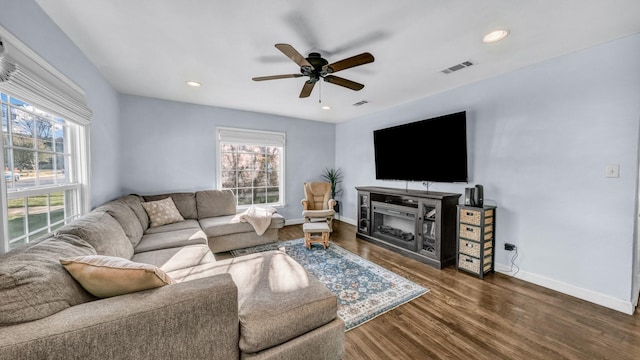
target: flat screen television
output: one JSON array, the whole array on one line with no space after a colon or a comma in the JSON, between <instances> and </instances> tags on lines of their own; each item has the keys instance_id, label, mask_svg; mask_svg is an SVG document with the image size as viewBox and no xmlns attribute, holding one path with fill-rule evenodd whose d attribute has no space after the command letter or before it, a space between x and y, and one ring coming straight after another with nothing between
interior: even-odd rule
<instances>
[{"instance_id":1,"label":"flat screen television","mask_svg":"<svg viewBox=\"0 0 640 360\"><path fill-rule=\"evenodd\" d=\"M394 180L440 182L468 182L466 128L466 111L446 115L382 129L374 130L374 146L376 179L383 180Z\"/></svg>"}]
</instances>

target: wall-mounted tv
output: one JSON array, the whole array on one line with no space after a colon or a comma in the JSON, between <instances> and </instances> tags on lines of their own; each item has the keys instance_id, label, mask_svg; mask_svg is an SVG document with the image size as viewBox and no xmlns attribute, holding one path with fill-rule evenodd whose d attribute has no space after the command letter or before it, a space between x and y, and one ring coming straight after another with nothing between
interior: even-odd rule
<instances>
[{"instance_id":1,"label":"wall-mounted tv","mask_svg":"<svg viewBox=\"0 0 640 360\"><path fill-rule=\"evenodd\" d=\"M437 182L468 182L466 128L466 111L451 114L382 129L374 130L374 146L376 179Z\"/></svg>"}]
</instances>

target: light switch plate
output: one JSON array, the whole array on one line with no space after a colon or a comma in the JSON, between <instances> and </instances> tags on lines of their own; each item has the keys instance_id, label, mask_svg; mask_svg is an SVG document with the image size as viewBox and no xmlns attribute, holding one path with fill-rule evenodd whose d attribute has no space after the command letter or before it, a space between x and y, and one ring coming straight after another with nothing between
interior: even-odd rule
<instances>
[{"instance_id":1,"label":"light switch plate","mask_svg":"<svg viewBox=\"0 0 640 360\"><path fill-rule=\"evenodd\" d=\"M605 173L605 177L610 178L618 178L619 176L620 165L618 164L608 164L606 167Z\"/></svg>"}]
</instances>

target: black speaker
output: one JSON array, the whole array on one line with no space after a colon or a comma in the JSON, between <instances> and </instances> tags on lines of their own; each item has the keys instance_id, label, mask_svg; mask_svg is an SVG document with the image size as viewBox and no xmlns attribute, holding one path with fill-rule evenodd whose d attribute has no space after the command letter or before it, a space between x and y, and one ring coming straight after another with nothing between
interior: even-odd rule
<instances>
[{"instance_id":1,"label":"black speaker","mask_svg":"<svg viewBox=\"0 0 640 360\"><path fill-rule=\"evenodd\" d=\"M475 205L473 206L479 207L483 207L483 197L484 199L483 190L483 186L481 185L476 185L475 190Z\"/></svg>"},{"instance_id":2,"label":"black speaker","mask_svg":"<svg viewBox=\"0 0 640 360\"><path fill-rule=\"evenodd\" d=\"M465 195L464 204L467 206L475 206L475 188L465 188Z\"/></svg>"}]
</instances>

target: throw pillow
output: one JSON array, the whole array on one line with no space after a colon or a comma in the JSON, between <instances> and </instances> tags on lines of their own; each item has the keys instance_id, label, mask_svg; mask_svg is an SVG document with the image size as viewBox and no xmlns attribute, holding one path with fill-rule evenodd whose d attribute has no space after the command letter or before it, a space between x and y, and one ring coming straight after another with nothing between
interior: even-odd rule
<instances>
[{"instance_id":1,"label":"throw pillow","mask_svg":"<svg viewBox=\"0 0 640 360\"><path fill-rule=\"evenodd\" d=\"M173 279L160 269L153 265L133 262L127 259L98 255L91 255L60 259L60 262L71 275L75 279L81 284L83 288L95 296L102 298L116 296L159 287L175 283Z\"/></svg>"},{"instance_id":2,"label":"throw pillow","mask_svg":"<svg viewBox=\"0 0 640 360\"><path fill-rule=\"evenodd\" d=\"M150 227L156 227L177 222L184 221L184 219L178 211L172 198L170 197L157 201L143 202L142 205L150 218Z\"/></svg>"}]
</instances>

